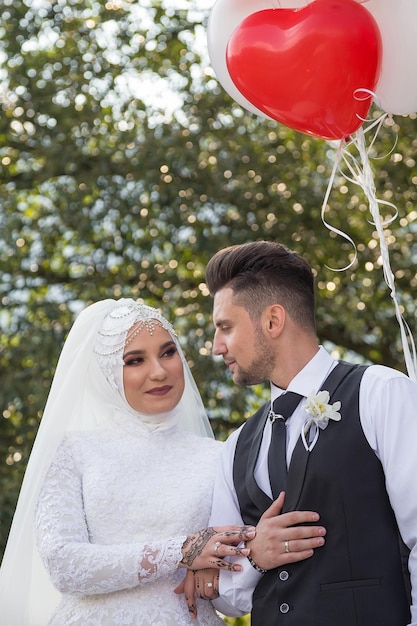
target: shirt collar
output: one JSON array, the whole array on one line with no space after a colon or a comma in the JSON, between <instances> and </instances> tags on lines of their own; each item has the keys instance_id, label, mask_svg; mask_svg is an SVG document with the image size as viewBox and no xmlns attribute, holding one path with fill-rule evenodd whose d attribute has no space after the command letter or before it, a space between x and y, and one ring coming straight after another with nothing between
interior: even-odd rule
<instances>
[{"instance_id":1,"label":"shirt collar","mask_svg":"<svg viewBox=\"0 0 417 626\"><path fill-rule=\"evenodd\" d=\"M322 383L327 377L332 369L336 366L337 362L321 345L318 351L306 365L291 381L286 391L292 391L307 397L311 392L315 392L319 390ZM271 403L285 391L271 382Z\"/></svg>"}]
</instances>

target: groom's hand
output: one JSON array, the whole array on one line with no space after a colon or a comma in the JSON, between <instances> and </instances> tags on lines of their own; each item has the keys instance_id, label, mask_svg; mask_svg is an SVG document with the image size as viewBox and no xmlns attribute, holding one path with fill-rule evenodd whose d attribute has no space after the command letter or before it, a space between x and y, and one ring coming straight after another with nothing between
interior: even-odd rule
<instances>
[{"instance_id":1,"label":"groom's hand","mask_svg":"<svg viewBox=\"0 0 417 626\"><path fill-rule=\"evenodd\" d=\"M281 514L286 493L282 492L279 496L265 512L260 519L256 528L256 536L245 544L250 550L251 559L261 568L268 570L285 564L307 559L313 555L315 549L324 545L325 528L317 525L309 526L305 524L318 522L320 516L317 512L307 511L294 511Z\"/></svg>"}]
</instances>

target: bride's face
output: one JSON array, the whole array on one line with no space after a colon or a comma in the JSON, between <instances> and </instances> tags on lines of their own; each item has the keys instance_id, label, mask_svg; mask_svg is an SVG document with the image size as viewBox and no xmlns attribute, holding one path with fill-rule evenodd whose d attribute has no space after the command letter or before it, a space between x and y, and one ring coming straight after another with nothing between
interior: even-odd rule
<instances>
[{"instance_id":1,"label":"bride's face","mask_svg":"<svg viewBox=\"0 0 417 626\"><path fill-rule=\"evenodd\" d=\"M138 412L148 415L166 412L174 408L181 399L184 388L184 375L182 362L175 343L166 329L156 324L151 335L144 325L137 334L133 331L133 339L125 346L123 356L124 365L123 370L123 380L125 395L130 406Z\"/></svg>"}]
</instances>

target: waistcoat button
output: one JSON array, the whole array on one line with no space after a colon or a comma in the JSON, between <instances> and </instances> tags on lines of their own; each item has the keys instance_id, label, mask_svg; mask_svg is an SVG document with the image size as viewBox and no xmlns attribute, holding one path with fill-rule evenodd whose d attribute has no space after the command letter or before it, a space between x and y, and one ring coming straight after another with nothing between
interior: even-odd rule
<instances>
[{"instance_id":1,"label":"waistcoat button","mask_svg":"<svg viewBox=\"0 0 417 626\"><path fill-rule=\"evenodd\" d=\"M279 608L281 613L285 614L289 612L290 608L288 604L286 603L282 603Z\"/></svg>"},{"instance_id":2,"label":"waistcoat button","mask_svg":"<svg viewBox=\"0 0 417 626\"><path fill-rule=\"evenodd\" d=\"M285 581L288 580L289 576L289 573L286 571L284 570L279 573L279 578L281 581Z\"/></svg>"}]
</instances>

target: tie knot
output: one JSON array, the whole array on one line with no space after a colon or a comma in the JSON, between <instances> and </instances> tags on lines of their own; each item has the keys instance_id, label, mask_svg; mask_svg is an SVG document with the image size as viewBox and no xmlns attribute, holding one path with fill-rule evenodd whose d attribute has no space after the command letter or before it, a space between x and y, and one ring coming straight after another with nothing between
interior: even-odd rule
<instances>
[{"instance_id":1,"label":"tie knot","mask_svg":"<svg viewBox=\"0 0 417 626\"><path fill-rule=\"evenodd\" d=\"M279 417L285 420L292 415L301 400L304 396L301 395L295 392L285 392L280 396L273 402L271 420L274 421L274 418Z\"/></svg>"}]
</instances>

